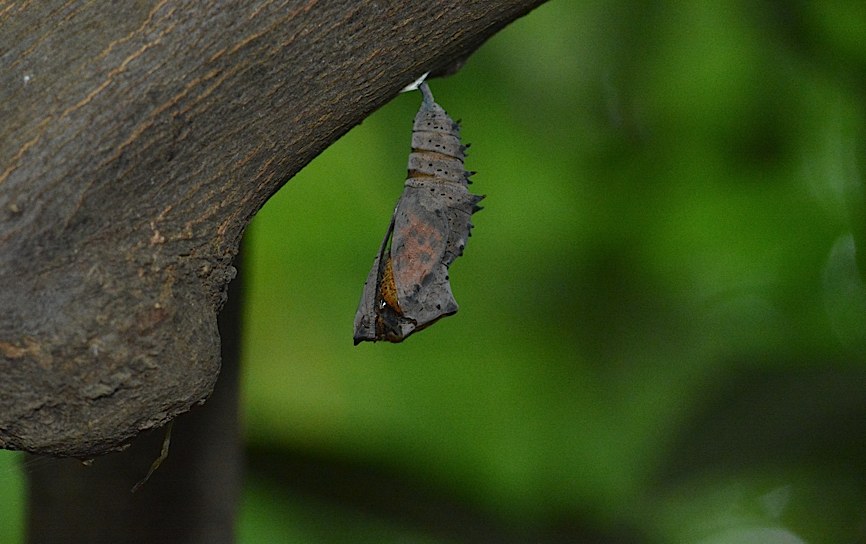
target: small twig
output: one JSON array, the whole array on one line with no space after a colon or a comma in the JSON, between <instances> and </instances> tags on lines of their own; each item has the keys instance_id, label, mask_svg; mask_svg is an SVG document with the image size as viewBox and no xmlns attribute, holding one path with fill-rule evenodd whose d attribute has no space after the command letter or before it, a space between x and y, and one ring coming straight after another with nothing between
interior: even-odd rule
<instances>
[{"instance_id":1,"label":"small twig","mask_svg":"<svg viewBox=\"0 0 866 544\"><path fill-rule=\"evenodd\" d=\"M149 479L153 473L157 470L164 460L168 457L173 420L167 424L164 438L160 454L157 459L153 462L144 478L134 485L131 489L131 493L136 493Z\"/></svg>"}]
</instances>

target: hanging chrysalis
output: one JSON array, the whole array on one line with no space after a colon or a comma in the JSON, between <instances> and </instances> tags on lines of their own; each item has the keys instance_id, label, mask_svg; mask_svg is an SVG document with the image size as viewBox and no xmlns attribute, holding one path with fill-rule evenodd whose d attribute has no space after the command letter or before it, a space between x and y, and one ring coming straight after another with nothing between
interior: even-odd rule
<instances>
[{"instance_id":1,"label":"hanging chrysalis","mask_svg":"<svg viewBox=\"0 0 866 544\"><path fill-rule=\"evenodd\" d=\"M408 163L408 177L387 231L366 282L354 323L354 342L386 340L390 342L399 342L443 317L455 314L458 308L449 284L448 267L462 254L472 227L470 220L472 214L480 209L478 202L484 197L470 193L467 186L471 172L466 171L463 164L466 147L460 142L459 127L435 101L426 83L421 83L422 104L414 120L411 151Z\"/></svg>"}]
</instances>

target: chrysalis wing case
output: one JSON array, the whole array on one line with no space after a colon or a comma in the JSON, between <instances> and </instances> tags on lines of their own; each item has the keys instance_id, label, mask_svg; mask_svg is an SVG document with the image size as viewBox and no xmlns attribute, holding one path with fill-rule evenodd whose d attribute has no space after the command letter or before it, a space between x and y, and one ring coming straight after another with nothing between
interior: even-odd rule
<instances>
[{"instance_id":1,"label":"chrysalis wing case","mask_svg":"<svg viewBox=\"0 0 866 544\"><path fill-rule=\"evenodd\" d=\"M383 241L367 279L355 319L354 342L386 340L399 343L413 333L430 325L440 318L457 313L458 307L449 285L448 267L462 254L472 227L470 220L472 214L480 209L478 202L484 197L470 193L467 186L471 172L466 171L463 164L466 147L460 142L459 127L434 100L427 84L423 82L419 87L424 98L413 124L412 147L408 163L408 178Z\"/></svg>"}]
</instances>

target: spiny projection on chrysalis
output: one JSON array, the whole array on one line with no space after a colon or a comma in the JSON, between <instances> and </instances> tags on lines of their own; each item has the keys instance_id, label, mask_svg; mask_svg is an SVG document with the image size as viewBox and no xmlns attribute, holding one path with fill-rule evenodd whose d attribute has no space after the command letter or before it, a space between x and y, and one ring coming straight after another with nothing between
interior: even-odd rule
<instances>
[{"instance_id":1,"label":"spiny projection on chrysalis","mask_svg":"<svg viewBox=\"0 0 866 544\"><path fill-rule=\"evenodd\" d=\"M427 83L421 83L422 103L413 123L412 143L408 163L408 175L401 195L364 287L354 324L354 342L387 340L396 343L432 324L442 317L452 315L459 310L449 282L448 267L462 254L471 230L471 215L481 209L477 204L484 197L470 193L468 189L469 178L474 172L465 171L464 164L466 147L460 141L459 127L434 100Z\"/></svg>"}]
</instances>

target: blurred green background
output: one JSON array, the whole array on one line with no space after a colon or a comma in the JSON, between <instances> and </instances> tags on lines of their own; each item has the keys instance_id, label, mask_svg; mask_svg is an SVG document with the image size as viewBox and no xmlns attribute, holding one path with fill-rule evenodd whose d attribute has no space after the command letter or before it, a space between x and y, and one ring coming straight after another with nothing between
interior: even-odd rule
<instances>
[{"instance_id":1,"label":"blurred green background","mask_svg":"<svg viewBox=\"0 0 866 544\"><path fill-rule=\"evenodd\" d=\"M782 542L866 542L866 263L861 249L866 241L866 5L855 2L576 2L553 0L510 26L481 48L455 76L430 82L436 100L462 125L476 192L487 195L465 254L451 269L451 283L461 311L401 344L352 344L352 321L367 273L401 191L418 93L403 93L327 150L270 200L249 229L241 274L247 286L243 366L243 408L250 465L239 530L241 542ZM21 534L21 475L10 453L0 457L0 535Z\"/></svg>"}]
</instances>

